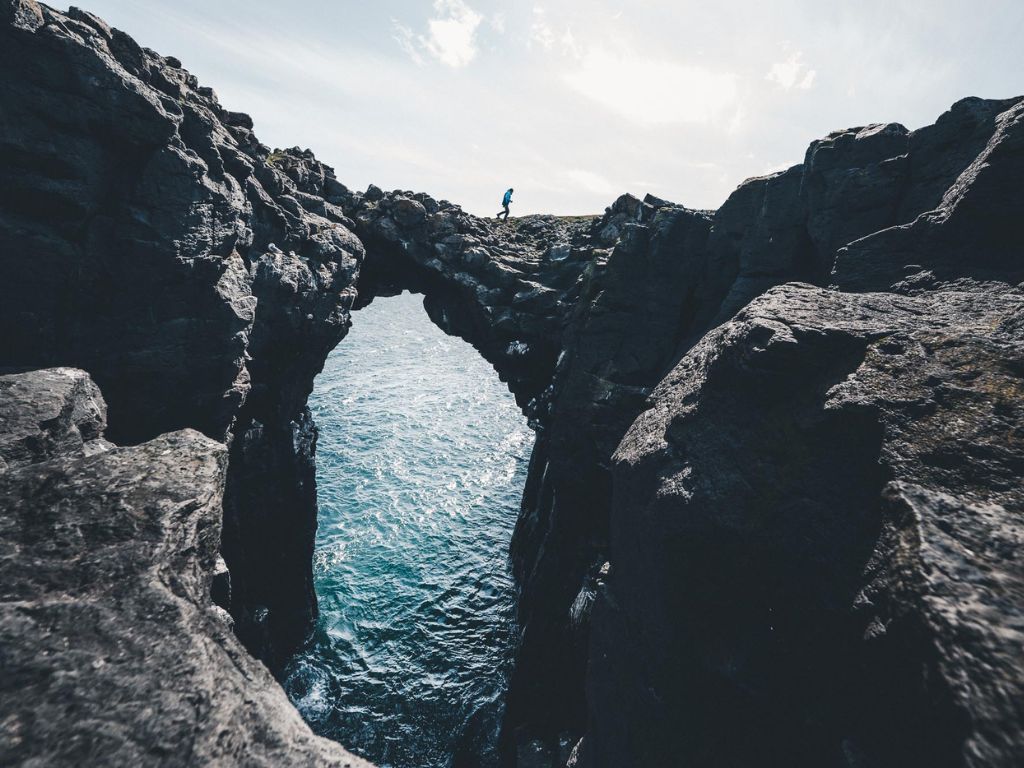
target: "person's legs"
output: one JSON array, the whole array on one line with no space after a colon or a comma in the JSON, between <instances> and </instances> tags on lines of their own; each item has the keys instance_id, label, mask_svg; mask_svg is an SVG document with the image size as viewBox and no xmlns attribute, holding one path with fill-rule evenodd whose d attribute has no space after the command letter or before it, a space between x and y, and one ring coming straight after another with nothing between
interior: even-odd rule
<instances>
[{"instance_id":1,"label":"person's legs","mask_svg":"<svg viewBox=\"0 0 1024 768\"><path fill-rule=\"evenodd\" d=\"M504 216L504 220L507 221L507 219L510 214L509 206L507 204L503 206L503 210L502 212Z\"/></svg>"}]
</instances>

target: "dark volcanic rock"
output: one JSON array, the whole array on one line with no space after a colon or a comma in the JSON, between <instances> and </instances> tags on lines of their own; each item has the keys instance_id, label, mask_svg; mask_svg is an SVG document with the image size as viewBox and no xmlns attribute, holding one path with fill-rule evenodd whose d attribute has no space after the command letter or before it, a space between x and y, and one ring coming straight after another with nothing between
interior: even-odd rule
<instances>
[{"instance_id":1,"label":"dark volcanic rock","mask_svg":"<svg viewBox=\"0 0 1024 768\"><path fill-rule=\"evenodd\" d=\"M610 544L611 576L595 607L589 688L591 718L585 746L592 765L1011 766L1024 756L1020 709L1024 701L1024 571L1021 567L1024 449L1024 295L1017 290L934 293L914 299L882 294L850 295L793 284L770 291L700 342L661 383L616 452Z\"/></svg>"},{"instance_id":2,"label":"dark volcanic rock","mask_svg":"<svg viewBox=\"0 0 1024 768\"><path fill-rule=\"evenodd\" d=\"M854 289L885 289L901 277L920 273L894 286L910 293L947 285L976 291L979 277L999 291L1021 280L1022 251L1010 228L1023 203L1018 183L1020 155L1016 133L1022 101L969 99L959 102L934 125L910 133L896 124L839 131L811 145L804 164L768 177L748 180L714 213L690 212L649 198L645 207L628 200L607 215L621 217L614 228L619 239L607 267L586 278L567 330L553 383L542 395L535 411L547 414L538 437L513 548L515 566L522 588L523 640L512 682L509 713L546 733L577 730L586 640L586 612L575 611L593 592L601 564L609 558L607 533L612 484L609 469L614 448L665 374L706 332L726 321L767 288L798 279ZM870 283L860 277L877 272L876 261L897 276ZM933 275L920 264L942 266ZM976 205L949 202L978 199ZM888 249L900 237L899 251ZM634 220L620 220L627 210Z\"/></svg>"},{"instance_id":3,"label":"dark volcanic rock","mask_svg":"<svg viewBox=\"0 0 1024 768\"><path fill-rule=\"evenodd\" d=\"M106 406L99 390L85 372L73 369L51 369L0 377L0 472L59 456L81 455L98 452L107 446L101 435L106 425Z\"/></svg>"},{"instance_id":4,"label":"dark volcanic rock","mask_svg":"<svg viewBox=\"0 0 1024 768\"><path fill-rule=\"evenodd\" d=\"M233 444L225 509L225 554L233 576L233 613L252 650L275 662L301 642L316 616L309 555L316 523L312 429L304 402L327 353L346 333L363 247L346 227L347 218L319 195L345 190L308 152L272 152L254 138L248 116L228 111L175 60L158 56L89 14L73 9L65 15L29 0L0 3L5 23L0 29L0 155L0 259L5 277L0 292L0 366L20 369L67 364L87 370L102 388L110 407L110 434L117 442L141 442L169 430L190 427ZM268 542L273 542L273 578L269 576ZM268 617L259 627L251 626L256 615Z\"/></svg>"},{"instance_id":5,"label":"dark volcanic rock","mask_svg":"<svg viewBox=\"0 0 1024 768\"><path fill-rule=\"evenodd\" d=\"M175 69L182 95L176 99L148 84L162 72L163 62L86 16L67 17L30 1L14 4L44 25L3 25L0 52L0 96L5 106L0 131L0 146L5 158L0 177L0 241L7 285L17 286L0 302L0 321L5 329L2 363L27 367L69 363L90 370L110 400L112 436L134 442L186 424L223 438L248 387L244 351L255 303L246 287L246 268L236 249L252 240L242 216L246 203L240 182L224 170L206 134L216 119L199 96L187 99L187 74Z\"/></svg>"},{"instance_id":6,"label":"dark volcanic rock","mask_svg":"<svg viewBox=\"0 0 1024 768\"><path fill-rule=\"evenodd\" d=\"M221 510L227 455L224 446L191 430L170 433L136 447L93 450L105 426L103 400L83 371L56 369L0 378L0 388L18 405L15 419L0 421L0 441L6 446L25 441L26 425L34 423L47 432L46 449L0 473L0 654L4 673L0 682L0 764L29 766L142 765L367 766L335 744L312 735L264 666L249 656L232 634L229 616L211 603L210 588L218 554Z\"/></svg>"},{"instance_id":7,"label":"dark volcanic rock","mask_svg":"<svg viewBox=\"0 0 1024 768\"><path fill-rule=\"evenodd\" d=\"M704 262L687 257L702 253L710 228L710 216L667 204L659 209L647 208L643 225L639 219L594 227L600 232L613 225L621 239L603 269L589 271L582 284L577 309L563 338L563 350L552 384L540 398L536 409L540 427L513 544L514 571L521 586L522 639L508 704L510 722L524 721L546 728L578 730L583 709L582 679L586 657L586 616L569 608L605 559L606 510L610 491L607 460L646 399L648 383L658 379L677 346L681 312Z\"/></svg>"},{"instance_id":8,"label":"dark volcanic rock","mask_svg":"<svg viewBox=\"0 0 1024 768\"><path fill-rule=\"evenodd\" d=\"M949 187L935 208L908 224L884 230L847 245L839 251L832 271L831 282L842 290L899 290L903 292L934 288L944 283L963 277L1004 282L1024 282L1024 252L1017 229L1024 214L1024 201L1020 193L1020 181L1024 172L1024 102L999 104L1006 110L990 118L996 129L978 154ZM976 99L967 103L977 109ZM991 107L982 114L991 115Z\"/></svg>"}]
</instances>

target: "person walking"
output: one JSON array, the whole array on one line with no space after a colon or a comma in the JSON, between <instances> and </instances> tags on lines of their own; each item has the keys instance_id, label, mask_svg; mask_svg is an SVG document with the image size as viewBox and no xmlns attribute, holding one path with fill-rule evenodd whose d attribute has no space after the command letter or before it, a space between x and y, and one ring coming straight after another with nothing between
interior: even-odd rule
<instances>
[{"instance_id":1,"label":"person walking","mask_svg":"<svg viewBox=\"0 0 1024 768\"><path fill-rule=\"evenodd\" d=\"M513 188L509 188L504 194L502 201L503 210L497 214L497 218L501 218L503 214L506 222L510 213L509 206L512 201Z\"/></svg>"}]
</instances>

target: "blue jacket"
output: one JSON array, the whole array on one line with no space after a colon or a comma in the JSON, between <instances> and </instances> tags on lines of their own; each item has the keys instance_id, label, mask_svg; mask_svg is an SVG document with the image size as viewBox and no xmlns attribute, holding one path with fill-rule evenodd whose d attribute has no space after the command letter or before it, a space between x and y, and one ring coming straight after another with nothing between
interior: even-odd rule
<instances>
[{"instance_id":1,"label":"blue jacket","mask_svg":"<svg viewBox=\"0 0 1024 768\"><path fill-rule=\"evenodd\" d=\"M508 190L504 195L502 202L502 206L507 206L511 201L512 195L512 191Z\"/></svg>"}]
</instances>

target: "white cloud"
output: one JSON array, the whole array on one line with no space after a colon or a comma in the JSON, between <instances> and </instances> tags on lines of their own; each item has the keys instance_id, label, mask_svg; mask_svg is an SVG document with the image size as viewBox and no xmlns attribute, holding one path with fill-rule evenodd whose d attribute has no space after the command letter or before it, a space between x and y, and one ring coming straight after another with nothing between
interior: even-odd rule
<instances>
[{"instance_id":1,"label":"white cloud","mask_svg":"<svg viewBox=\"0 0 1024 768\"><path fill-rule=\"evenodd\" d=\"M732 117L729 121L726 128L726 133L732 137L740 133L746 125L747 111L741 102L736 108Z\"/></svg>"},{"instance_id":2,"label":"white cloud","mask_svg":"<svg viewBox=\"0 0 1024 768\"><path fill-rule=\"evenodd\" d=\"M577 58L582 57L582 52L576 41L575 37L570 27L566 27L565 31L560 39L560 43L562 47L562 52L567 55Z\"/></svg>"},{"instance_id":3,"label":"white cloud","mask_svg":"<svg viewBox=\"0 0 1024 768\"><path fill-rule=\"evenodd\" d=\"M492 29L499 34L504 34L507 23L507 18L505 12L497 12L490 18L489 22Z\"/></svg>"},{"instance_id":4,"label":"white cloud","mask_svg":"<svg viewBox=\"0 0 1024 768\"><path fill-rule=\"evenodd\" d=\"M417 36L411 29L401 24L394 20L392 20L395 32L393 38L398 42L400 46L418 66L422 66L425 62L419 51Z\"/></svg>"},{"instance_id":5,"label":"white cloud","mask_svg":"<svg viewBox=\"0 0 1024 768\"><path fill-rule=\"evenodd\" d=\"M536 5L533 9L533 20L531 26L528 47L539 46L546 51L552 51L558 44L558 50L561 54L575 58L580 58L581 52L571 27L567 25L563 33L559 35L548 21L546 10Z\"/></svg>"},{"instance_id":6,"label":"white cloud","mask_svg":"<svg viewBox=\"0 0 1024 768\"><path fill-rule=\"evenodd\" d=\"M788 91L793 89L806 90L812 87L816 76L816 70L807 68L803 61L803 55L801 51L795 51L782 61L773 63L765 79L775 83L783 89Z\"/></svg>"},{"instance_id":7,"label":"white cloud","mask_svg":"<svg viewBox=\"0 0 1024 768\"><path fill-rule=\"evenodd\" d=\"M715 121L737 101L737 78L734 74L714 71L703 67L674 62L643 59L636 55L617 55L601 49L592 49L583 57L579 67L563 76L564 81L572 88L631 121L642 124L709 123Z\"/></svg>"},{"instance_id":8,"label":"white cloud","mask_svg":"<svg viewBox=\"0 0 1024 768\"><path fill-rule=\"evenodd\" d=\"M530 30L529 45L537 44L546 50L550 50L553 48L556 38L554 31L548 23L545 10L540 7L533 7L533 19Z\"/></svg>"},{"instance_id":9,"label":"white cloud","mask_svg":"<svg viewBox=\"0 0 1024 768\"><path fill-rule=\"evenodd\" d=\"M419 65L424 64L424 52L446 65L455 68L466 66L474 59L478 51L475 33L484 18L462 0L434 0L433 6L435 16L429 19L426 35L417 34L407 27L397 22L393 22L395 29L394 37L405 52ZM491 24L504 26L504 18L495 17Z\"/></svg>"},{"instance_id":10,"label":"white cloud","mask_svg":"<svg viewBox=\"0 0 1024 768\"><path fill-rule=\"evenodd\" d=\"M444 64L454 67L465 66L474 58L477 52L475 36L482 17L461 0L435 0L434 5L435 10L440 16L429 21L429 37L427 41L427 49Z\"/></svg>"}]
</instances>

